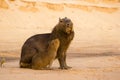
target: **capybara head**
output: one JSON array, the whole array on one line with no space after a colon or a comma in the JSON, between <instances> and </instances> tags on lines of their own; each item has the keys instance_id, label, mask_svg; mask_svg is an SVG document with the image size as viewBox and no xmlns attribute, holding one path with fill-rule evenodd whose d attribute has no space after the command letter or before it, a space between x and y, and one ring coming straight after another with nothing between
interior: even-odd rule
<instances>
[{"instance_id":1,"label":"capybara head","mask_svg":"<svg viewBox=\"0 0 120 80\"><path fill-rule=\"evenodd\" d=\"M61 18L63 19L59 18L59 22L58 25L60 26L59 30L60 28L62 32L63 31L68 34L70 34L73 30L73 24L71 20L69 18L65 17L66 18Z\"/></svg>"}]
</instances>

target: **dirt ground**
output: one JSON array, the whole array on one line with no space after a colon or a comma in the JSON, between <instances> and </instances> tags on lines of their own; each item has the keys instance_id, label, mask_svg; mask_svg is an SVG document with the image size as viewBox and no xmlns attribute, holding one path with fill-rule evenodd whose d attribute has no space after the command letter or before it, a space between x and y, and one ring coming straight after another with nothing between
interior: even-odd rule
<instances>
[{"instance_id":1,"label":"dirt ground","mask_svg":"<svg viewBox=\"0 0 120 80\"><path fill-rule=\"evenodd\" d=\"M10 60L10 59L8 60L4 63L2 68L0 68L0 79L3 80L22 80L20 79L29 80L36 80L34 79L41 80L50 80L48 79L55 80L119 80L120 78L120 55L115 55L107 56L103 55L101 56L90 56L74 57L69 57L67 58L67 62L69 66L72 66L72 69L66 70L62 70L58 69L59 65L57 60L55 60L52 66L52 69L54 70L37 70L27 69L23 69L19 68L19 59Z\"/></svg>"}]
</instances>

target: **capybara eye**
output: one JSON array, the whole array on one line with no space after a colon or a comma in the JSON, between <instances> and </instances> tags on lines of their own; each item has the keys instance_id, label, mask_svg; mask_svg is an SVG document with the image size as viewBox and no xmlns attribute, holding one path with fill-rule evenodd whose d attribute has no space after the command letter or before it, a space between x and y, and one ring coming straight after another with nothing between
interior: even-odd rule
<instances>
[{"instance_id":1,"label":"capybara eye","mask_svg":"<svg viewBox=\"0 0 120 80\"><path fill-rule=\"evenodd\" d=\"M60 22L63 22L61 19Z\"/></svg>"},{"instance_id":2,"label":"capybara eye","mask_svg":"<svg viewBox=\"0 0 120 80\"><path fill-rule=\"evenodd\" d=\"M69 24L66 25L69 26Z\"/></svg>"}]
</instances>

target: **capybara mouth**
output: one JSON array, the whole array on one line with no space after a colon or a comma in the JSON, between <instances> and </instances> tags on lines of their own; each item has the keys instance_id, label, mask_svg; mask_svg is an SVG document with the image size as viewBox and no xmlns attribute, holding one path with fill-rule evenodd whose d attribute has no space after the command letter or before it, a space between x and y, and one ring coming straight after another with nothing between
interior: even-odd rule
<instances>
[{"instance_id":1,"label":"capybara mouth","mask_svg":"<svg viewBox=\"0 0 120 80\"><path fill-rule=\"evenodd\" d=\"M66 33L69 34L73 31L73 29L69 27L69 28L66 29Z\"/></svg>"}]
</instances>

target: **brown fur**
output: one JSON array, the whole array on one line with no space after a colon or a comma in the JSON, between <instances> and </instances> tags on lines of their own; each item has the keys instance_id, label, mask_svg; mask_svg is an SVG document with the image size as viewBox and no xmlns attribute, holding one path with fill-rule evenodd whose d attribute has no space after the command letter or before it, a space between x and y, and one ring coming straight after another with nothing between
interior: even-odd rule
<instances>
[{"instance_id":1,"label":"brown fur","mask_svg":"<svg viewBox=\"0 0 120 80\"><path fill-rule=\"evenodd\" d=\"M63 69L67 69L71 67L67 66L66 61L66 52L70 44L74 37L74 35L73 24L71 20L65 17L66 18L59 19L59 20L58 24L54 27L51 33L44 34L40 34L33 36L27 40L24 44L22 48L21 54L20 67L22 67L26 68L31 67L32 57L36 54L41 53L39 52L43 52L47 49L48 43L49 42L54 39L58 38L60 41L60 45L57 51L57 55L56 58L58 58L60 64L60 68Z\"/></svg>"},{"instance_id":2,"label":"brown fur","mask_svg":"<svg viewBox=\"0 0 120 80\"><path fill-rule=\"evenodd\" d=\"M59 46L59 44L60 44L58 39L54 39L56 40L53 40L50 42L46 51L42 53L39 53L33 56L32 61L32 69L46 69L48 65L50 70L50 68L57 54L57 50Z\"/></svg>"}]
</instances>

